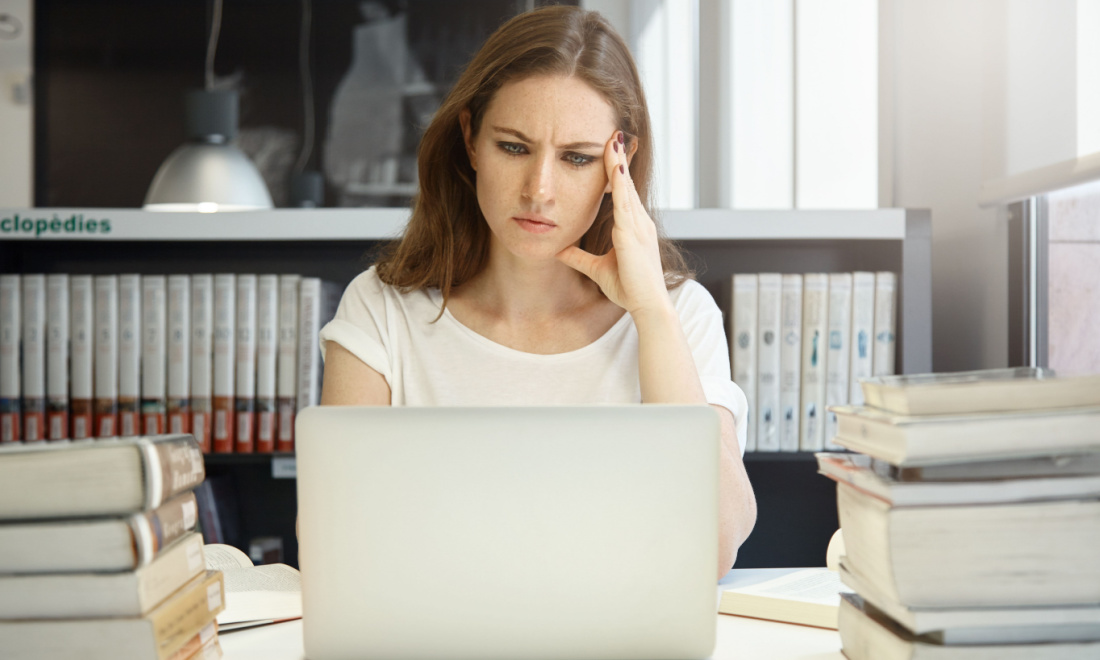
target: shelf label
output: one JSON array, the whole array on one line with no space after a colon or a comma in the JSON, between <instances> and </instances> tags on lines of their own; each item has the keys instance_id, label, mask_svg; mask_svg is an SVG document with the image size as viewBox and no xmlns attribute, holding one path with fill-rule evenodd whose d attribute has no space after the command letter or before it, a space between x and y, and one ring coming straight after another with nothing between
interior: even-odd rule
<instances>
[{"instance_id":1,"label":"shelf label","mask_svg":"<svg viewBox=\"0 0 1100 660\"><path fill-rule=\"evenodd\" d=\"M279 479L296 479L296 457L290 456L288 457L273 457L271 465L272 467L272 478Z\"/></svg>"}]
</instances>

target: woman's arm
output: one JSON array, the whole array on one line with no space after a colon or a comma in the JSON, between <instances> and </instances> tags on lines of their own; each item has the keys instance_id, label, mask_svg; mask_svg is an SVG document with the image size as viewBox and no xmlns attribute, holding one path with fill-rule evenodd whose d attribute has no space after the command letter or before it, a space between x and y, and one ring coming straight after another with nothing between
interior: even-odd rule
<instances>
[{"instance_id":1,"label":"woman's arm","mask_svg":"<svg viewBox=\"0 0 1100 660\"><path fill-rule=\"evenodd\" d=\"M639 335L639 374L643 403L708 403L678 315L670 303L665 311L657 312L637 312L633 316ZM712 406L718 411L721 431L719 497L719 532L718 577L724 576L734 564L739 546L745 541L755 524L757 512L755 497L744 467L732 413L724 407Z\"/></svg>"},{"instance_id":2,"label":"woman's arm","mask_svg":"<svg viewBox=\"0 0 1100 660\"><path fill-rule=\"evenodd\" d=\"M326 344L325 363L321 399L321 405L391 405L391 391L387 382L377 371L370 367L341 345L329 340Z\"/></svg>"},{"instance_id":3,"label":"woman's arm","mask_svg":"<svg viewBox=\"0 0 1100 660\"><path fill-rule=\"evenodd\" d=\"M657 229L636 191L628 173L629 158L620 132L605 144L604 161L614 203L613 247L608 254L596 256L572 245L559 253L558 259L586 275L598 284L608 298L631 314L639 335L639 375L643 403L707 403L697 368L677 312L668 293L659 253ZM756 501L742 462L732 413L717 406L721 419L721 435L718 576L724 576L732 566L738 548L751 532L756 520Z\"/></svg>"}]
</instances>

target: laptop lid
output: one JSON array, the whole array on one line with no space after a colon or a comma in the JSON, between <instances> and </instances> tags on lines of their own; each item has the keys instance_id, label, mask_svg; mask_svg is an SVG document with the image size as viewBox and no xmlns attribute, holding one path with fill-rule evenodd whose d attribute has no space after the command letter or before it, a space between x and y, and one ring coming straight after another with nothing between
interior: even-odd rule
<instances>
[{"instance_id":1,"label":"laptop lid","mask_svg":"<svg viewBox=\"0 0 1100 660\"><path fill-rule=\"evenodd\" d=\"M719 420L710 406L633 405L517 408L311 407L300 412L295 426L305 651L310 660L349 658L701 658L710 655L715 642Z\"/></svg>"}]
</instances>

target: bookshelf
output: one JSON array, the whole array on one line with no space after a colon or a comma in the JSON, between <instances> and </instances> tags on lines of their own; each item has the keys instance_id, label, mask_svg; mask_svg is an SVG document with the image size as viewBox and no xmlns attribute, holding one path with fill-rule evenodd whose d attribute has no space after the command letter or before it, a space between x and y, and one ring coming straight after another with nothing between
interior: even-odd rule
<instances>
[{"instance_id":1,"label":"bookshelf","mask_svg":"<svg viewBox=\"0 0 1100 660\"><path fill-rule=\"evenodd\" d=\"M231 214L153 213L132 209L0 209L0 271L12 273L122 273L161 274L202 272L295 273L346 283L369 265L369 252L381 242L399 235L408 216L407 209L289 209ZM797 273L888 269L898 274L897 368L900 373L931 372L931 219L928 210L898 209L835 211L743 211L701 209L660 212L666 235L683 243L700 280L728 316L731 277L734 273L776 272ZM739 553L738 567L810 566L823 564L828 539L838 526L833 483L816 473L816 463L810 453L747 453L746 466L757 495L759 514L756 529ZM207 461L208 474L233 496L242 544L254 536L282 536L287 563L297 564L297 546L294 533L295 485L291 456L273 455L211 455ZM76 216L85 230L66 231L65 222ZM95 231L87 231L87 220L96 219Z\"/></svg>"}]
</instances>

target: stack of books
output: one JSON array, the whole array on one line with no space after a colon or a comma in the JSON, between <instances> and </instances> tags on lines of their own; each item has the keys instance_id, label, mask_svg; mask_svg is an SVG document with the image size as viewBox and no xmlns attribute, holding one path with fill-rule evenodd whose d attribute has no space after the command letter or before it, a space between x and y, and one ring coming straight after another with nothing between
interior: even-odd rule
<instances>
[{"instance_id":1,"label":"stack of books","mask_svg":"<svg viewBox=\"0 0 1100 660\"><path fill-rule=\"evenodd\" d=\"M1029 368L867 379L863 383L866 406L839 406L836 443L860 454L818 453L819 471L838 482L838 511L845 544L839 576L856 593L843 595L838 618L844 653L851 660L888 658L1100 658L1100 376L1059 377L1046 370Z\"/></svg>"},{"instance_id":2,"label":"stack of books","mask_svg":"<svg viewBox=\"0 0 1100 660\"><path fill-rule=\"evenodd\" d=\"M197 514L193 489L204 479L203 454L191 435L165 435L152 437L64 443L11 444L0 448L0 653L7 660L62 658L155 660L221 657L215 618L224 607L222 572L206 570L202 536L195 531Z\"/></svg>"}]
</instances>

